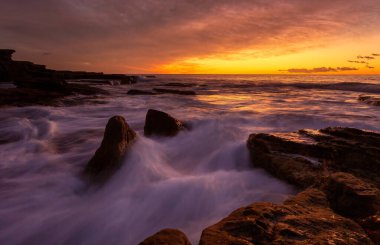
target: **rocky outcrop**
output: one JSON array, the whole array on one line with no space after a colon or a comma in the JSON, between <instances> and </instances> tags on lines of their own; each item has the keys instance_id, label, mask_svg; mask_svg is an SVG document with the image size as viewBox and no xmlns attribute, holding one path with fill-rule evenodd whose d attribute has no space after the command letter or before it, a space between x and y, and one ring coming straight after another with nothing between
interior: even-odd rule
<instances>
[{"instance_id":1,"label":"rocky outcrop","mask_svg":"<svg viewBox=\"0 0 380 245\"><path fill-rule=\"evenodd\" d=\"M97 150L95 154L85 167L84 174L87 178L94 182L101 183L108 179L113 173L121 167L124 157L130 147L136 139L136 134L129 126L126 122L124 118L120 116L113 116L108 122L105 130L104 137L102 141L101 145Z\"/></svg>"},{"instance_id":2,"label":"rocky outcrop","mask_svg":"<svg viewBox=\"0 0 380 245\"><path fill-rule=\"evenodd\" d=\"M125 84L136 83L140 77L136 76L129 76L122 74L106 74L99 72L71 71L58 71L50 69L46 69L46 65L41 65L26 61L12 61L12 54L16 51L9 49L0 49L0 82L11 82L16 80L21 81L27 79L31 80L37 78L60 79L111 79L120 81L121 84Z\"/></svg>"},{"instance_id":3,"label":"rocky outcrop","mask_svg":"<svg viewBox=\"0 0 380 245\"><path fill-rule=\"evenodd\" d=\"M311 188L300 193L293 198L289 199L282 205L277 205L270 203L256 203L246 207L241 208L233 212L225 219L203 231L200 242L201 245L216 244L239 244L243 245L254 244L358 244L374 244L365 232L358 224L351 220L337 214L329 207L329 203L325 193L317 189Z\"/></svg>"},{"instance_id":4,"label":"rocky outcrop","mask_svg":"<svg viewBox=\"0 0 380 245\"><path fill-rule=\"evenodd\" d=\"M82 104L90 101L76 99L72 101L66 100L65 97L72 95L85 95L89 96L108 95L108 92L102 89L81 84L69 84L62 80L36 79L29 82L28 80L21 82L17 82L17 88L8 88L0 89L0 106L26 106L35 105L58 106L66 106Z\"/></svg>"},{"instance_id":5,"label":"rocky outcrop","mask_svg":"<svg viewBox=\"0 0 380 245\"><path fill-rule=\"evenodd\" d=\"M164 112L156 110L150 109L149 109L146 115L146 117L144 129L144 135L147 136L157 135L158 136L174 136L180 131L186 128L182 122L174 118L168 114Z\"/></svg>"},{"instance_id":6,"label":"rocky outcrop","mask_svg":"<svg viewBox=\"0 0 380 245\"><path fill-rule=\"evenodd\" d=\"M337 214L353 220L362 227L375 243L379 242L380 206L380 133L365 131L352 128L331 127L319 130L301 130L295 133L265 134L251 134L247 142L253 166L263 168L273 175L303 189L310 187L318 188L325 193L331 209Z\"/></svg>"},{"instance_id":7,"label":"rocky outcrop","mask_svg":"<svg viewBox=\"0 0 380 245\"><path fill-rule=\"evenodd\" d=\"M275 134L251 134L247 142L253 165L257 167L262 167L275 176L300 187L305 187L319 183L323 180L322 177L328 173L339 172L347 172L364 179L380 187L380 134L373 132L350 128L344 128L336 127L319 130L301 130L295 133Z\"/></svg>"},{"instance_id":8,"label":"rocky outcrop","mask_svg":"<svg viewBox=\"0 0 380 245\"><path fill-rule=\"evenodd\" d=\"M358 98L358 100L370 105L379 106L380 106L380 97L371 96L367 95L360 95Z\"/></svg>"},{"instance_id":9,"label":"rocky outcrop","mask_svg":"<svg viewBox=\"0 0 380 245\"><path fill-rule=\"evenodd\" d=\"M139 245L191 245L190 241L188 239L184 233L179 230L173 229L164 229L160 231L144 240L143 242L139 243Z\"/></svg>"}]
</instances>

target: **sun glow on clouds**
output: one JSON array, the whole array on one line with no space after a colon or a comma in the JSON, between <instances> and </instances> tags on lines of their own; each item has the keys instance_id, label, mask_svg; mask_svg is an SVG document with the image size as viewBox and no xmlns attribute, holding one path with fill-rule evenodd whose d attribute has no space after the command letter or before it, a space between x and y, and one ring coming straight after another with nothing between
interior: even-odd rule
<instances>
[{"instance_id":1,"label":"sun glow on clouds","mask_svg":"<svg viewBox=\"0 0 380 245\"><path fill-rule=\"evenodd\" d=\"M379 57L375 57L370 66L375 68L365 68L360 63L346 62L358 56L364 56L380 52L378 45L379 41L380 7L378 0L322 0L316 1L294 0L285 1L281 0L196 0L192 1L178 0L159 1L155 0L83 0L79 1L61 0L18 0L0 2L0 46L4 48L13 48L17 50L16 58L34 61L55 69L85 70L123 73L285 73L279 70L298 69L311 69L323 67L358 67L355 71L338 71L349 73L380 73Z\"/></svg>"},{"instance_id":2,"label":"sun glow on clouds","mask_svg":"<svg viewBox=\"0 0 380 245\"><path fill-rule=\"evenodd\" d=\"M328 45L311 47L296 51L288 50L278 50L277 55L273 50L266 52L263 50L245 50L222 56L192 57L166 64L155 69L159 73L174 73L197 74L250 74L254 73L259 74L283 74L300 73L308 74L312 73L321 74L380 74L380 58L375 51L380 50L378 43L380 43L380 35L363 38L359 38L362 40L341 40L333 42ZM371 55L370 66L365 63L368 61L359 62L350 62L350 59L355 59L362 54ZM356 42L360 41L360 45ZM296 70L302 70L297 72Z\"/></svg>"}]
</instances>

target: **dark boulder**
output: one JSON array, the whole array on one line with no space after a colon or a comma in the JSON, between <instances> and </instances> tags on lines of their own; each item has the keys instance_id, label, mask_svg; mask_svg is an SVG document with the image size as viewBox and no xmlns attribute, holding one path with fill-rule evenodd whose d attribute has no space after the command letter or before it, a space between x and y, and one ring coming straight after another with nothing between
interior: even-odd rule
<instances>
[{"instance_id":1,"label":"dark boulder","mask_svg":"<svg viewBox=\"0 0 380 245\"><path fill-rule=\"evenodd\" d=\"M129 126L126 122L124 118L120 116L113 116L108 122L105 130L104 137L102 141L101 145L97 150L95 154L89 162L85 168L84 173L87 177L96 182L102 182L106 180L116 171L120 168L123 162L124 157L130 147L136 138L136 134Z\"/></svg>"},{"instance_id":2,"label":"dark boulder","mask_svg":"<svg viewBox=\"0 0 380 245\"><path fill-rule=\"evenodd\" d=\"M253 245L258 244L331 244L373 244L370 239L364 231L358 224L351 220L335 213L330 209L328 201L325 194L319 190L311 188L300 193L296 196L287 200L283 205L277 205L270 203L256 203L249 206L238 209L216 224L205 229L202 233L200 245L229 244Z\"/></svg>"},{"instance_id":3,"label":"dark boulder","mask_svg":"<svg viewBox=\"0 0 380 245\"><path fill-rule=\"evenodd\" d=\"M188 239L184 233L179 230L173 229L164 229L160 231L144 240L143 242L139 243L139 245L191 245L190 241Z\"/></svg>"},{"instance_id":4,"label":"dark boulder","mask_svg":"<svg viewBox=\"0 0 380 245\"><path fill-rule=\"evenodd\" d=\"M184 124L180 121L174 118L168 114L164 112L156 110L150 109L149 109L146 115L146 117L144 129L144 135L147 136L155 135L162 136L175 136L177 133L185 128Z\"/></svg>"}]
</instances>

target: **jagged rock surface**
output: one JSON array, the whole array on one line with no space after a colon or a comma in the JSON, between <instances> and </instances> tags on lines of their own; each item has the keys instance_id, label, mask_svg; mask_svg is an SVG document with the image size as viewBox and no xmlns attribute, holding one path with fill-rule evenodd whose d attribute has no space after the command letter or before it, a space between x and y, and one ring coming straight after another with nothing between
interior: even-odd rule
<instances>
[{"instance_id":1,"label":"jagged rock surface","mask_svg":"<svg viewBox=\"0 0 380 245\"><path fill-rule=\"evenodd\" d=\"M190 241L188 239L184 233L179 230L173 229L164 229L149 237L139 244L140 245L191 245Z\"/></svg>"},{"instance_id":2,"label":"jagged rock surface","mask_svg":"<svg viewBox=\"0 0 380 245\"><path fill-rule=\"evenodd\" d=\"M113 116L108 122L105 130L104 137L102 141L101 145L97 150L95 154L92 158L88 163L84 171L85 176L91 180L95 182L103 182L109 178L113 173L121 167L124 157L130 147L136 138L136 134L129 126L126 122L124 118L120 116Z\"/></svg>"},{"instance_id":3,"label":"jagged rock surface","mask_svg":"<svg viewBox=\"0 0 380 245\"><path fill-rule=\"evenodd\" d=\"M325 194L321 191L317 189L311 188L286 201L283 205L277 205L270 203L256 203L246 207L241 208L231 213L229 216L218 223L204 230L202 234L200 243L201 245L230 244L239 244L243 245L254 244L358 244L373 244L365 232L358 224L351 220L337 214L329 207L329 203Z\"/></svg>"},{"instance_id":4,"label":"jagged rock surface","mask_svg":"<svg viewBox=\"0 0 380 245\"><path fill-rule=\"evenodd\" d=\"M375 243L380 243L380 194L380 133L365 131L352 128L331 127L319 130L301 130L295 133L267 134L250 134L247 144L250 153L253 166L263 168L273 175L303 189L312 186L320 189L326 193L331 208L337 214L351 219L361 225Z\"/></svg>"}]
</instances>

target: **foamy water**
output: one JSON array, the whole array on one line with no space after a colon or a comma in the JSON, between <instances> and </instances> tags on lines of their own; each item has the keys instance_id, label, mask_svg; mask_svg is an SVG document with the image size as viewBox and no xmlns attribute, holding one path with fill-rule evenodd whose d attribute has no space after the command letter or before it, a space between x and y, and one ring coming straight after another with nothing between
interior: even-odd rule
<instances>
[{"instance_id":1,"label":"foamy water","mask_svg":"<svg viewBox=\"0 0 380 245\"><path fill-rule=\"evenodd\" d=\"M170 227L183 230L196 245L202 230L226 216L235 209L259 201L281 202L296 191L290 186L273 178L261 170L251 168L245 142L249 134L255 132L279 132L292 131L304 128L321 128L329 126L347 126L380 131L380 108L356 101L360 94L377 95L380 91L379 77L317 76L163 76L158 79L133 85L113 86L109 85L101 86L114 94L111 98L106 98L104 104L90 104L72 107L49 107L1 108L0 116L0 244L135 244L161 229ZM86 184L78 176L101 142L103 131L108 119L114 115L122 115L139 136L138 140L129 152L122 167L103 188L85 190ZM150 108L162 110L191 124L193 130L184 132L172 138L145 138L142 133L146 111ZM177 88L197 91L198 96L165 95L153 96L126 96L128 89L149 89L168 82L196 83L193 88Z\"/></svg>"}]
</instances>

